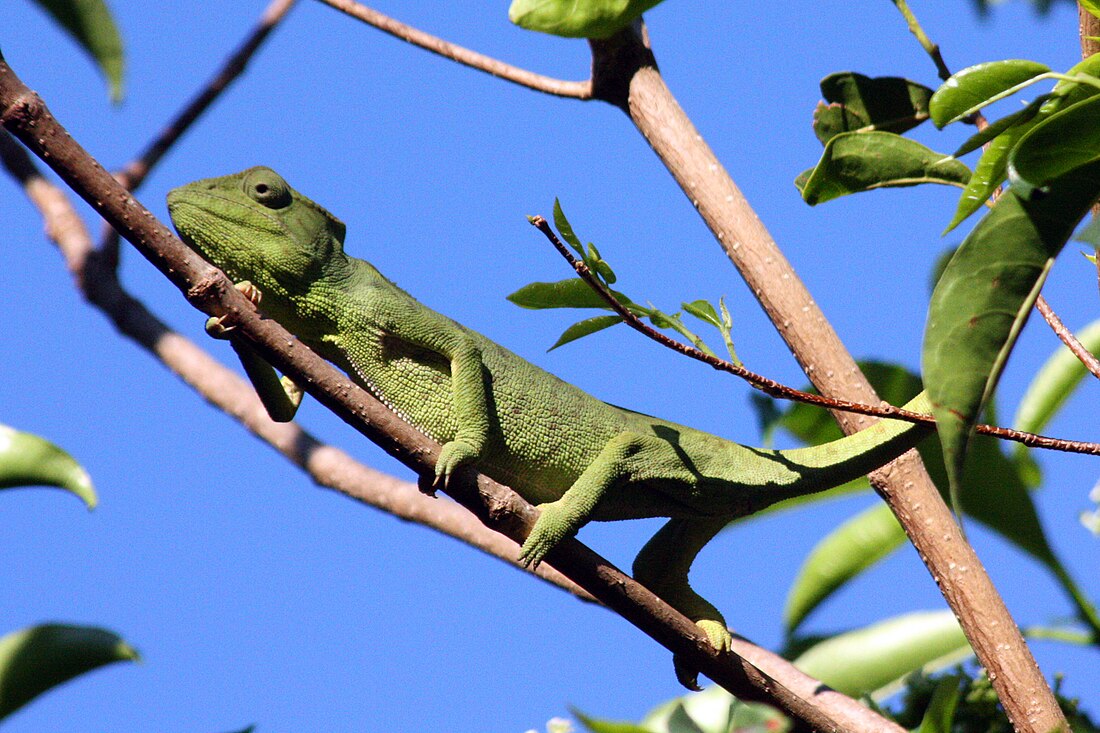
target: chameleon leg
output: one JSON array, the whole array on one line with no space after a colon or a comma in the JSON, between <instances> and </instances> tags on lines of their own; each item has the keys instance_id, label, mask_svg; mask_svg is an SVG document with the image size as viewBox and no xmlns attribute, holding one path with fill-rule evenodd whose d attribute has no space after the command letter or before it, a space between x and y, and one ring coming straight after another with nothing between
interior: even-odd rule
<instances>
[{"instance_id":1,"label":"chameleon leg","mask_svg":"<svg viewBox=\"0 0 1100 733\"><path fill-rule=\"evenodd\" d=\"M277 422L287 422L293 419L303 397L302 389L287 376L279 377L271 366L245 342L235 337L233 333L233 327L224 326L224 317L211 317L206 321L205 328L208 335L219 340L228 340L270 417ZM248 280L236 283L235 287L256 306L261 302L262 295L260 290Z\"/></svg>"},{"instance_id":2,"label":"chameleon leg","mask_svg":"<svg viewBox=\"0 0 1100 733\"><path fill-rule=\"evenodd\" d=\"M729 649L731 637L721 613L710 603L691 588L688 581L689 570L698 552L728 523L729 517L672 518L651 538L638 554L633 565L634 578L701 627L714 647L721 652ZM681 658L673 657L678 680L689 689L699 689L697 681L698 673L687 666Z\"/></svg>"},{"instance_id":3,"label":"chameleon leg","mask_svg":"<svg viewBox=\"0 0 1100 733\"><path fill-rule=\"evenodd\" d=\"M610 488L630 474L629 461L647 450L668 451L668 444L651 436L625 432L609 440L597 457L558 500L538 505L540 516L521 549L519 560L523 566L537 567L545 555L564 538L574 535L588 520L596 506Z\"/></svg>"}]
</instances>

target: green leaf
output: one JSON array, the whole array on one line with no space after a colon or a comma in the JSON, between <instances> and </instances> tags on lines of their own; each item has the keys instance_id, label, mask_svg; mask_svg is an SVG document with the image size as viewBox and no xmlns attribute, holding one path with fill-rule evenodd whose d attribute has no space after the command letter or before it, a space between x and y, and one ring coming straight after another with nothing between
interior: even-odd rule
<instances>
[{"instance_id":1,"label":"green leaf","mask_svg":"<svg viewBox=\"0 0 1100 733\"><path fill-rule=\"evenodd\" d=\"M1100 3L1095 0L1078 0L1080 6L1095 17L1100 18Z\"/></svg>"},{"instance_id":2,"label":"green leaf","mask_svg":"<svg viewBox=\"0 0 1100 733\"><path fill-rule=\"evenodd\" d=\"M805 559L788 593L784 614L784 623L788 634L793 633L811 611L843 585L893 552L905 542L905 534L887 504L879 503L847 521L819 542Z\"/></svg>"},{"instance_id":3,"label":"green leaf","mask_svg":"<svg viewBox=\"0 0 1100 733\"><path fill-rule=\"evenodd\" d=\"M66 452L54 444L36 435L18 431L0 424L0 489L27 486L51 486L64 489L81 498L90 510L97 505L97 497L90 478L85 470Z\"/></svg>"},{"instance_id":4,"label":"green leaf","mask_svg":"<svg viewBox=\"0 0 1100 733\"><path fill-rule=\"evenodd\" d=\"M1040 106L1039 114L1030 120L1011 126L1000 135L993 139L979 161L971 178L959 201L956 213L944 232L946 234L984 205L1007 177L1008 156L1015 145L1033 126L1063 108L1099 94L1100 90L1089 84L1064 80L1056 84L1047 101ZM1100 73L1100 53L1078 63L1068 71L1068 75L1084 74L1094 76Z\"/></svg>"},{"instance_id":5,"label":"green leaf","mask_svg":"<svg viewBox=\"0 0 1100 733\"><path fill-rule=\"evenodd\" d=\"M1050 193L1035 201L1024 201L1009 189L965 240L947 266L933 294L926 326L922 360L925 384L933 404L951 486L959 486L968 438L974 423L993 390L1019 332L1028 316L1051 264L1100 191L1100 164L1090 164L1052 183Z\"/></svg>"},{"instance_id":6,"label":"green leaf","mask_svg":"<svg viewBox=\"0 0 1100 733\"><path fill-rule=\"evenodd\" d=\"M1022 184L1029 189L1046 187L1055 179L1073 170L1100 158L1100 96L1094 96L1051 115L1031 128L1019 141L1010 154L1008 163L1010 176L1015 186Z\"/></svg>"},{"instance_id":7,"label":"green leaf","mask_svg":"<svg viewBox=\"0 0 1100 733\"><path fill-rule=\"evenodd\" d=\"M611 308L606 301L582 280L577 277L550 283L544 282L530 283L506 297L509 301L521 307L531 309L570 308L597 308L607 310ZM616 297L625 298L622 294L616 293Z\"/></svg>"},{"instance_id":8,"label":"green leaf","mask_svg":"<svg viewBox=\"0 0 1100 733\"><path fill-rule=\"evenodd\" d=\"M677 329L677 320L675 315L671 315L652 307L647 314L650 321L656 328L668 330L670 329L674 330Z\"/></svg>"},{"instance_id":9,"label":"green leaf","mask_svg":"<svg viewBox=\"0 0 1100 733\"><path fill-rule=\"evenodd\" d=\"M928 118L928 103L933 91L924 85L899 77L869 77L855 72L843 72L828 75L819 83L825 103L819 103L814 114L814 131L823 144L838 134L865 129L873 129L901 133L913 128Z\"/></svg>"},{"instance_id":10,"label":"green leaf","mask_svg":"<svg viewBox=\"0 0 1100 733\"><path fill-rule=\"evenodd\" d=\"M604 259L599 259L592 263L592 267L605 283L612 285L617 281L617 277L608 263Z\"/></svg>"},{"instance_id":11,"label":"green leaf","mask_svg":"<svg viewBox=\"0 0 1100 733\"><path fill-rule=\"evenodd\" d=\"M1042 108L1053 95L1045 94L1038 97L1020 110L996 121L972 136L951 155L957 158L972 152L1009 129L1028 122L1037 116Z\"/></svg>"},{"instance_id":12,"label":"green leaf","mask_svg":"<svg viewBox=\"0 0 1100 733\"><path fill-rule=\"evenodd\" d=\"M811 168L803 171L794 179L793 183L800 193L804 190L811 176L815 172L815 168Z\"/></svg>"},{"instance_id":13,"label":"green leaf","mask_svg":"<svg viewBox=\"0 0 1100 733\"><path fill-rule=\"evenodd\" d=\"M1100 219L1094 216L1090 220L1077 234L1073 240L1088 244L1095 250L1100 250ZM1093 264L1097 265L1097 259L1096 255L1082 252L1082 255Z\"/></svg>"},{"instance_id":14,"label":"green leaf","mask_svg":"<svg viewBox=\"0 0 1100 733\"><path fill-rule=\"evenodd\" d=\"M530 30L571 38L605 38L625 27L644 12L658 4L663 0L513 0L509 10L509 19L518 26Z\"/></svg>"},{"instance_id":15,"label":"green leaf","mask_svg":"<svg viewBox=\"0 0 1100 733\"><path fill-rule=\"evenodd\" d=\"M909 674L919 669L937 669L970 656L970 648L952 613L948 611L910 613L832 637L813 646L793 662L798 668L832 688L850 696L869 694L886 694Z\"/></svg>"},{"instance_id":16,"label":"green leaf","mask_svg":"<svg viewBox=\"0 0 1100 733\"><path fill-rule=\"evenodd\" d=\"M998 187L1006 180L1008 155L1015 142L1027 128L1027 123L1011 128L993 140L980 159L971 178L961 196L954 216L942 234L947 234L962 222L985 205Z\"/></svg>"},{"instance_id":17,"label":"green leaf","mask_svg":"<svg viewBox=\"0 0 1100 733\"><path fill-rule=\"evenodd\" d=\"M602 733L782 733L790 727L789 720L772 707L762 704L740 702L721 687L713 686L701 692L694 693L669 700L650 711L639 723L605 721L590 717L576 710L571 711L589 730Z\"/></svg>"},{"instance_id":18,"label":"green leaf","mask_svg":"<svg viewBox=\"0 0 1100 733\"><path fill-rule=\"evenodd\" d=\"M561 207L559 199L555 198L553 209L553 214L555 225L562 239L572 247L581 258L586 254L580 240L574 232Z\"/></svg>"},{"instance_id":19,"label":"green leaf","mask_svg":"<svg viewBox=\"0 0 1100 733\"><path fill-rule=\"evenodd\" d=\"M690 302L684 302L681 304L684 311L707 323L712 325L719 329L723 329L723 323L717 312L711 303L705 300L701 299Z\"/></svg>"},{"instance_id":20,"label":"green leaf","mask_svg":"<svg viewBox=\"0 0 1100 733\"><path fill-rule=\"evenodd\" d=\"M969 168L959 161L931 150L916 142L892 133L882 132L844 133L835 136L827 143L821 159L801 188L802 197L809 204L814 205L849 194L886 187L912 186L924 183L938 183L964 187L971 176Z\"/></svg>"},{"instance_id":21,"label":"green leaf","mask_svg":"<svg viewBox=\"0 0 1100 733\"><path fill-rule=\"evenodd\" d=\"M124 56L121 38L109 9L103 0L34 0L49 14L91 55L108 81L112 101L119 102L122 98L122 80L124 69Z\"/></svg>"},{"instance_id":22,"label":"green leaf","mask_svg":"<svg viewBox=\"0 0 1100 733\"><path fill-rule=\"evenodd\" d=\"M939 128L962 119L979 110L1003 93L1035 77L1050 71L1049 67L1030 60L1006 60L994 62L988 62L969 67L951 76L933 95L929 103L929 110L934 124Z\"/></svg>"},{"instance_id":23,"label":"green leaf","mask_svg":"<svg viewBox=\"0 0 1100 733\"><path fill-rule=\"evenodd\" d=\"M1064 107L1100 93L1096 86L1076 81L1060 80L1055 86L1052 92L1061 98L1058 108ZM1094 54L1079 62L1066 72L1067 76L1087 75L1096 78L1100 78L1100 54Z\"/></svg>"},{"instance_id":24,"label":"green leaf","mask_svg":"<svg viewBox=\"0 0 1100 733\"><path fill-rule=\"evenodd\" d=\"M1028 454L1006 455L999 440L979 434L974 437L963 475L960 496L963 512L993 530L1047 567L1077 608L1080 619L1091 627L1100 625L1094 606L1063 566L1046 538L1028 488L1038 483L1038 470ZM871 567L887 554L872 546L864 559L856 554L838 561L834 570L826 563L816 586L813 576L800 577L790 592L789 609L788 622L791 627L818 602L845 582ZM809 444L821 444L841 437L840 430L826 411L803 404L795 404L773 421ZM902 367L878 362L863 362L860 366L880 396L893 404L902 404L920 390L920 380ZM918 448L934 482L946 500L948 481L941 447L935 438L922 441ZM824 498L869 488L865 478L824 493ZM788 509L811 500L805 496L776 505L775 510ZM863 519L871 524L885 516ZM842 537L852 527L836 533ZM827 546L827 538L818 547Z\"/></svg>"},{"instance_id":25,"label":"green leaf","mask_svg":"<svg viewBox=\"0 0 1100 733\"><path fill-rule=\"evenodd\" d=\"M1013 423L1015 429L1028 432L1040 433L1051 419L1064 404L1088 373L1087 369L1065 345L1061 345L1048 359L1033 378L1017 408ZM1075 335L1087 350L1093 353L1100 351L1100 320L1095 320ZM1019 449L1026 451L1026 446L1018 444Z\"/></svg>"},{"instance_id":26,"label":"green leaf","mask_svg":"<svg viewBox=\"0 0 1100 733\"><path fill-rule=\"evenodd\" d=\"M551 351L570 342L592 334L622 322L621 316L616 315L598 316L580 321L567 328L553 345L547 351Z\"/></svg>"},{"instance_id":27,"label":"green leaf","mask_svg":"<svg viewBox=\"0 0 1100 733\"><path fill-rule=\"evenodd\" d=\"M591 241L588 245L588 254L582 258L589 268L595 272L608 284L614 284L617 278L609 264L603 259L599 251Z\"/></svg>"},{"instance_id":28,"label":"green leaf","mask_svg":"<svg viewBox=\"0 0 1100 733\"><path fill-rule=\"evenodd\" d=\"M1100 485L1093 488L1089 495L1089 499L1097 505L1096 509L1089 511L1082 511L1079 516L1080 522L1087 530L1100 537Z\"/></svg>"},{"instance_id":29,"label":"green leaf","mask_svg":"<svg viewBox=\"0 0 1100 733\"><path fill-rule=\"evenodd\" d=\"M952 724L961 693L959 677L948 676L940 679L937 683L930 702L916 733L952 733Z\"/></svg>"},{"instance_id":30,"label":"green leaf","mask_svg":"<svg viewBox=\"0 0 1100 733\"><path fill-rule=\"evenodd\" d=\"M102 628L56 624L44 624L8 634L0 639L0 718L4 718L43 692L81 674L113 662L139 660L139 654L116 634Z\"/></svg>"},{"instance_id":31,"label":"green leaf","mask_svg":"<svg viewBox=\"0 0 1100 733\"><path fill-rule=\"evenodd\" d=\"M590 731L594 733L653 733L648 729L637 724L624 721L615 721L605 720L587 716L579 711L573 710L573 715Z\"/></svg>"}]
</instances>

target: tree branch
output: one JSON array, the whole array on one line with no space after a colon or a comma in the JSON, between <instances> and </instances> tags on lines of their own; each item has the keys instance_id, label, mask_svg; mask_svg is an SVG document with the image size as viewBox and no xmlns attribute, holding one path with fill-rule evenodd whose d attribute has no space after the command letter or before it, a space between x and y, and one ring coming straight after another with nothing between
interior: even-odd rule
<instances>
[{"instance_id":1,"label":"tree branch","mask_svg":"<svg viewBox=\"0 0 1100 733\"><path fill-rule=\"evenodd\" d=\"M593 94L626 112L680 186L752 290L812 383L825 395L854 402L878 403L877 396L805 287L735 183L678 104L661 77L652 54L641 35L629 28L608 39L590 41L593 52ZM915 451L870 475L872 484L890 506L935 580L988 674L1016 730L1037 733L1069 729L1066 720L1007 608L940 496ZM860 419L848 413L832 412L846 434L861 429Z\"/></svg>"},{"instance_id":2,"label":"tree branch","mask_svg":"<svg viewBox=\"0 0 1100 733\"><path fill-rule=\"evenodd\" d=\"M1036 301L1036 307L1051 328L1058 337L1094 377L1100 378L1100 362L1076 337L1065 325L1043 296L1039 295Z\"/></svg>"},{"instance_id":3,"label":"tree branch","mask_svg":"<svg viewBox=\"0 0 1100 733\"><path fill-rule=\"evenodd\" d=\"M295 339L276 322L260 318L251 303L221 274L181 243L66 133L36 94L27 88L0 56L0 122L46 163L177 287L192 305L209 315L220 316L275 367L305 386L307 391L338 416L420 475L431 476L439 447L393 415L381 403ZM546 559L584 589L670 650L682 655L690 663L741 699L768 701L820 730L901 732L899 728L850 699L814 684L777 657L770 657L769 665L790 677L797 689L811 688L804 697L734 654L717 654L696 625L576 540L561 542ZM510 490L471 470L453 481L448 492L489 526L518 541L525 537L538 513Z\"/></svg>"},{"instance_id":4,"label":"tree branch","mask_svg":"<svg viewBox=\"0 0 1100 733\"><path fill-rule=\"evenodd\" d=\"M683 343L644 323L641 318L624 306L584 262L573 256L552 230L544 216L533 216L530 221L550 242L590 288L597 293L628 326L660 344L681 354L743 379L751 386L775 398L790 400L834 410L934 425L936 421L932 414L919 413L885 403L878 406L836 399L793 388L749 370L743 366L707 353L693 346ZM1100 455L1100 443L1060 439L987 424L977 424L975 432L1021 443L1028 446L1091 455ZM1065 327L1040 296L1040 301L1050 314L1052 327L1072 349L1069 339L1092 360L1097 361Z\"/></svg>"},{"instance_id":5,"label":"tree branch","mask_svg":"<svg viewBox=\"0 0 1100 733\"><path fill-rule=\"evenodd\" d=\"M320 0L325 4L369 25L421 48L469 67L533 90L557 96L582 100L592 99L592 86L590 81L566 81L534 73L452 43L408 25L352 0Z\"/></svg>"},{"instance_id":6,"label":"tree branch","mask_svg":"<svg viewBox=\"0 0 1100 733\"><path fill-rule=\"evenodd\" d=\"M269 35L294 5L296 0L271 0L251 33L228 59L203 90L192 99L177 116L146 148L136 159L125 166L116 176L122 185L129 190L134 190L143 182L147 174L170 148L183 134L209 107L217 98L245 69L249 61Z\"/></svg>"}]
</instances>

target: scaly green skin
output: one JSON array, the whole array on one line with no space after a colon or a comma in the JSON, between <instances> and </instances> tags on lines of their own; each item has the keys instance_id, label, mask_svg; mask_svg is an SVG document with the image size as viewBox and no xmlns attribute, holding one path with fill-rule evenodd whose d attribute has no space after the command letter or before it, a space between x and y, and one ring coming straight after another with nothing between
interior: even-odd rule
<instances>
[{"instance_id":1,"label":"scaly green skin","mask_svg":"<svg viewBox=\"0 0 1100 733\"><path fill-rule=\"evenodd\" d=\"M829 489L869 472L903 453L927 433L927 428L899 421L883 421L855 435L818 447L779 451L743 446L694 429L611 406L544 371L488 339L423 306L365 262L343 253L344 225L267 168L253 168L234 175L198 181L169 192L168 208L182 239L236 282L248 281L261 294L260 309L379 398L399 416L442 446L435 473L443 481L468 462L539 506L541 515L521 550L520 561L531 566L587 522L663 516L671 519L645 546L634 563L634 577L702 626L717 648L728 648L730 637L720 613L690 588L686 576L697 552L727 523L784 499ZM243 345L233 342L275 419L290 420L298 401L280 393L274 372ZM929 407L922 394L906 407L927 413Z\"/></svg>"}]
</instances>

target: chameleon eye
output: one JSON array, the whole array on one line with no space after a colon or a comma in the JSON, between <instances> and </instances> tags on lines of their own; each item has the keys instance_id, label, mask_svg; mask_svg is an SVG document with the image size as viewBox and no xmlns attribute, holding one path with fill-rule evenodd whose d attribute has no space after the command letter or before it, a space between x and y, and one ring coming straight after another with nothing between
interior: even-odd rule
<instances>
[{"instance_id":1,"label":"chameleon eye","mask_svg":"<svg viewBox=\"0 0 1100 733\"><path fill-rule=\"evenodd\" d=\"M245 193L255 201L271 209L280 209L289 205L292 201L291 190L284 180L272 171L268 169L256 169L253 173L245 178L244 185Z\"/></svg>"}]
</instances>

